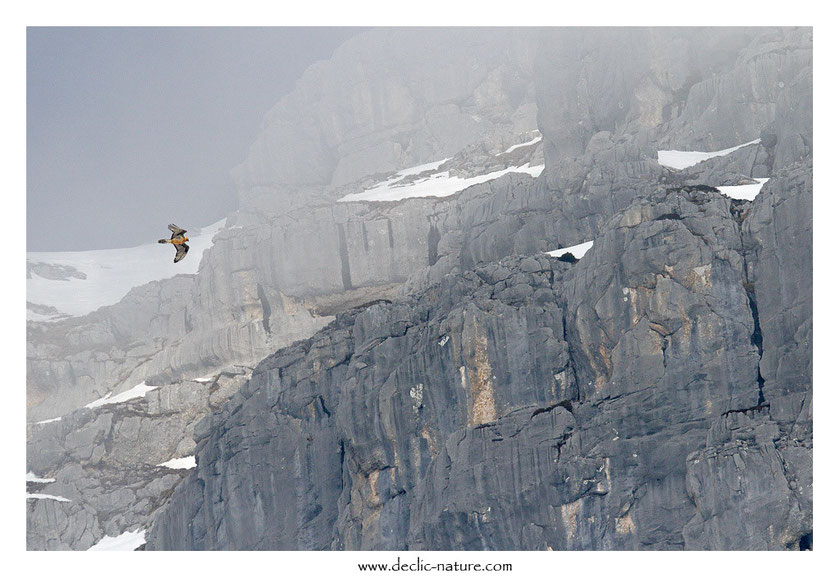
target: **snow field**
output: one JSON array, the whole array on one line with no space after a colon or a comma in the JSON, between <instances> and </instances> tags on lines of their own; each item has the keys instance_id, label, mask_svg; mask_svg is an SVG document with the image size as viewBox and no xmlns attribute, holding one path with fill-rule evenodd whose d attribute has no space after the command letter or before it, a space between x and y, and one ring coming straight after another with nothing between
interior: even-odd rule
<instances>
[{"instance_id":1,"label":"snow field","mask_svg":"<svg viewBox=\"0 0 840 578\"><path fill-rule=\"evenodd\" d=\"M146 543L144 528L129 532L125 532L115 537L105 536L97 543L88 549L88 551L133 551L140 546Z\"/></svg>"},{"instance_id":2,"label":"snow field","mask_svg":"<svg viewBox=\"0 0 840 578\"><path fill-rule=\"evenodd\" d=\"M664 150L658 151L658 161L660 165L680 170L684 169L711 158L721 156L725 156L741 148L760 143L760 138L752 141L726 149L710 152L690 151Z\"/></svg>"},{"instance_id":3,"label":"snow field","mask_svg":"<svg viewBox=\"0 0 840 578\"><path fill-rule=\"evenodd\" d=\"M555 257L560 257L566 253L570 253L577 259L581 259L585 254L593 245L595 241L588 241L579 244L555 250L547 252L548 255Z\"/></svg>"},{"instance_id":4,"label":"snow field","mask_svg":"<svg viewBox=\"0 0 840 578\"><path fill-rule=\"evenodd\" d=\"M436 169L449 159L409 168L399 172L393 177L359 193L353 193L340 198L337 202L356 202L360 201L373 202L399 201L410 198L427 197L447 197L460 192L471 186L496 179L506 174L514 172L525 173L535 177L543 171L544 165L533 166L527 165L512 167L478 176L467 178L451 176L449 171L438 172L420 180L400 184L401 180L406 176L416 175L426 171Z\"/></svg>"},{"instance_id":5,"label":"snow field","mask_svg":"<svg viewBox=\"0 0 840 578\"><path fill-rule=\"evenodd\" d=\"M165 279L180 274L193 274L197 272L203 251L211 246L213 236L224 226L226 218L202 228L193 236L188 233L190 253L181 263L173 263L175 253L171 246L152 242L137 247L73 252L27 252L27 262L69 266L86 275L85 279L73 278L53 280L44 278L34 274L27 281L27 302L55 307L63 314L71 316L81 316L107 305L117 303L133 288L155 280ZM28 311L27 318L33 321L51 321L57 316L41 315ZM163 227L159 238L168 238L171 234Z\"/></svg>"},{"instance_id":6,"label":"snow field","mask_svg":"<svg viewBox=\"0 0 840 578\"><path fill-rule=\"evenodd\" d=\"M160 386L147 386L144 381L130 389L117 395L112 397L110 392L105 396L86 405L85 407L91 409L107 405L124 402L135 398L144 397L150 391L157 389Z\"/></svg>"}]
</instances>

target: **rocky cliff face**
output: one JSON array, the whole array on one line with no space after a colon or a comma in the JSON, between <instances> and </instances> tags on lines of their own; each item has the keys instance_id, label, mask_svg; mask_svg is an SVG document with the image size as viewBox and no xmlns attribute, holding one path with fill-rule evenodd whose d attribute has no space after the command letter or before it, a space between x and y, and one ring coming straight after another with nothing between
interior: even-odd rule
<instances>
[{"instance_id":1,"label":"rocky cliff face","mask_svg":"<svg viewBox=\"0 0 840 578\"><path fill-rule=\"evenodd\" d=\"M125 402L80 409L58 420L28 426L27 468L31 472L37 472L40 481L27 481L27 493L59 497L28 500L27 531L27 548L40 550L88 549L105 537L145 527L153 513L167 502L177 484L188 471L165 465L171 460L191 456L194 448L192 437L195 423L211 410L219 408L242 384L250 374L249 368L230 367L216 375L203 379L166 383L140 397Z\"/></svg>"},{"instance_id":2,"label":"rocky cliff face","mask_svg":"<svg viewBox=\"0 0 840 578\"><path fill-rule=\"evenodd\" d=\"M536 128L533 75L533 60L539 31L526 29L406 29L378 29L353 38L338 49L331 59L312 66L299 81L295 91L281 100L265 117L262 130L245 161L232 172L240 190L240 207L258 207L260 211L284 211L313 192L351 183L369 175L393 172L402 168L452 156L465 147L485 139L499 140Z\"/></svg>"},{"instance_id":3,"label":"rocky cliff face","mask_svg":"<svg viewBox=\"0 0 840 578\"><path fill-rule=\"evenodd\" d=\"M742 151L726 168L716 162L718 174L705 173L695 184L724 185L741 176L765 177L789 164L810 157L812 142L812 33L810 29L679 28L629 29L552 29L543 34L535 62L536 91L540 129L544 137L547 186L579 198L577 206L590 206L593 215L611 215L626 205L645 183L662 180L664 172L657 162L657 150L720 150L761 138L761 146ZM693 182L681 177L678 182Z\"/></svg>"},{"instance_id":4,"label":"rocky cliff face","mask_svg":"<svg viewBox=\"0 0 840 578\"><path fill-rule=\"evenodd\" d=\"M524 158L542 159L539 144L502 155L507 148L527 139L536 126L530 65L535 37L529 30L497 34L469 30L470 49L446 72L426 58L430 50L439 56L463 41L461 32L434 30L435 40L412 31L377 30L351 42L332 62L316 65L270 116L249 158L235 172L240 185L241 208L216 237L214 246L203 256L199 272L134 288L121 302L85 316L48 323L29 323L27 339L27 395L30 468L42 476L55 476L64 469L63 439L74 432L87 437L89 427L73 418L85 404L143 383L164 387L223 372L233 364L248 369L276 349L313 334L345 308L394 297L400 284L435 260L438 241L434 234L435 203L415 202L411 207L334 203L342 195L363 190L401 164L453 156L446 166L461 177L490 172ZM72 508L63 532L56 532L48 507L68 508L65 503L31 502L30 547L83 547L106 526ZM318 112L319 129L301 125L300 107ZM96 474L87 457L79 457L84 469L75 472L76 484ZM195 388L192 403L207 410L210 396L206 388ZM100 463L119 468L108 443ZM357 87L349 107L342 87L345 80ZM401 93L414 101L408 118L402 113ZM405 147L396 157L382 154L381 140L392 148ZM396 60L373 55L384 42ZM34 264L30 274L56 276L55 272ZM54 447L53 459L45 461L38 456L43 447ZM370 70L357 66L359 49L370 62ZM89 526L88 538L66 528ZM163 445L177 455L178 439ZM47 543L40 536L60 536ZM188 428L182 436L193 444ZM130 489L136 503L144 499ZM50 420L63 416L60 427ZM315 151L323 143L328 153ZM120 441L135 446L142 441Z\"/></svg>"},{"instance_id":5,"label":"rocky cliff face","mask_svg":"<svg viewBox=\"0 0 840 578\"><path fill-rule=\"evenodd\" d=\"M346 314L310 340L266 358L243 389L219 412L205 419L196 431L198 468L155 521L149 547L172 549L634 549L797 548L810 532L810 488L808 388L793 393L799 412L789 418L786 401L777 408L759 368L765 357L760 320L782 313L773 304L755 312L744 240L755 233L744 231L741 208L714 191L656 189L608 222L591 251L575 265L548 257L513 257L460 274L448 276L420 295ZM789 420L799 421L800 429L793 436ZM803 202L803 196L794 192L790 203Z\"/></svg>"},{"instance_id":6,"label":"rocky cliff face","mask_svg":"<svg viewBox=\"0 0 840 578\"><path fill-rule=\"evenodd\" d=\"M194 377L234 364L253 364L280 347L311 335L331 319L329 313L346 306L390 296L397 285L428 264L432 215L423 204L416 213L393 207L382 210L359 204L334 204L339 195L359 191L399 168L450 157L453 174L476 174L513 163L516 157L493 163L493 158L537 126L532 67L537 32L526 30L497 31L461 29L393 30L380 29L362 35L343 46L330 61L316 64L301 79L296 90L270 111L247 159L233 171L239 187L240 208L217 237L198 274L136 288L120 303L87 316L49 324L31 323L28 329L28 408L31 422L51 418L74 410L112 390L129 388L144 379ZM57 275L33 263L35 274ZM525 151L531 159L542 153L533 147Z\"/></svg>"},{"instance_id":7,"label":"rocky cliff face","mask_svg":"<svg viewBox=\"0 0 840 578\"><path fill-rule=\"evenodd\" d=\"M58 480L33 490L66 494L73 502L29 501L29 548L84 548L103 535L150 526L149 549L739 549L808 547L811 539L811 33L810 29L378 30L358 37L306 73L295 90L272 110L247 160L235 170L241 204L204 258L199 273L137 288L120 303L80 319L29 325L29 398L31 421L65 415L62 421L30 426L29 470ZM441 167L464 179L515 166L546 164L542 175L509 174L447 197L381 202L335 202L383 182L395 170L449 158ZM755 140L760 142L678 171L658 164L658 149L724 149ZM71 410L142 381L159 388L125 407ZM770 177L756 201L735 201L710 188ZM594 239L594 247L575 264L547 256L544 252ZM199 466L188 474L161 469L157 463L194 453ZM158 431L155 451L144 446L142 431ZM213 375L214 387L192 378Z\"/></svg>"}]
</instances>

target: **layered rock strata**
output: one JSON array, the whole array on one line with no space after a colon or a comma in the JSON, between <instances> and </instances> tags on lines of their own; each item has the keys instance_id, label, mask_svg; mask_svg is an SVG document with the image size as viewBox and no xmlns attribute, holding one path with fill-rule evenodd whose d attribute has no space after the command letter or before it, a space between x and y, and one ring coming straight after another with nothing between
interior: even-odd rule
<instances>
[{"instance_id":1,"label":"layered rock strata","mask_svg":"<svg viewBox=\"0 0 840 578\"><path fill-rule=\"evenodd\" d=\"M29 482L28 489L71 500L29 500L28 539L30 549L86 548L103 536L154 525L149 548L453 549L795 549L812 544L811 29L720 29L465 31L374 30L356 39L307 73L296 91L272 110L248 158L235 172L241 201L196 274L137 287L122 302L82 318L28 325L28 421L64 416L61 421L29 425L28 469L56 483ZM540 178L512 173L446 198L409 199L391 203L335 203L388 179L395 170L448 158L446 171L465 178L528 162L547 166ZM679 171L658 164L657 150L718 150L758 140L734 152ZM97 398L145 382L160 388L125 406L77 410ZM729 200L709 188L770 178L753 202ZM596 244L581 261L569 265L542 253L593 239ZM232 363L246 367L217 391L190 378L219 373ZM155 464L196 452L199 467L191 473L167 471ZM398 54L397 64L371 54L384 44ZM33 266L31 273L71 277L74 272ZM170 406L154 400L184 391ZM155 448L138 433L155 431ZM253 365L254 378L238 388Z\"/></svg>"},{"instance_id":2,"label":"layered rock strata","mask_svg":"<svg viewBox=\"0 0 840 578\"><path fill-rule=\"evenodd\" d=\"M756 252L765 256L806 233L761 221L760 213L704 188L662 189L610 219L584 259L572 265L549 257L515 257L445 278L422 294L343 315L311 339L266 358L240 393L196 430L198 469L178 489L152 529L149 547L169 549L625 549L799 548L811 531L808 409L799 410L800 428L793 433L785 397L777 409L760 369L766 350L756 337L762 318L774 319L789 307L766 299L756 303L749 275ZM778 245L750 244L760 233L743 225L755 218L757 229L772 228ZM779 185L805 192L800 171ZM809 274L809 262L802 259L788 275ZM803 337L808 334L807 317L791 323ZM795 398L804 404L811 386L807 384Z\"/></svg>"}]
</instances>

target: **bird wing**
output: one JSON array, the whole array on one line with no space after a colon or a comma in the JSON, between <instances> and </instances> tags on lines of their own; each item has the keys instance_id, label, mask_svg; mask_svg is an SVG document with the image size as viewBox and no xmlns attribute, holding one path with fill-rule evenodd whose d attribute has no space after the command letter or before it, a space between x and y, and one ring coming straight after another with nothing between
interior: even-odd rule
<instances>
[{"instance_id":1,"label":"bird wing","mask_svg":"<svg viewBox=\"0 0 840 578\"><path fill-rule=\"evenodd\" d=\"M171 239L182 237L187 231L181 228L174 224L169 224L168 226L169 230L173 232Z\"/></svg>"},{"instance_id":2,"label":"bird wing","mask_svg":"<svg viewBox=\"0 0 840 578\"><path fill-rule=\"evenodd\" d=\"M174 259L174 263L178 262L184 258L189 250L189 246L185 244L178 244L180 245L175 245L176 255Z\"/></svg>"}]
</instances>

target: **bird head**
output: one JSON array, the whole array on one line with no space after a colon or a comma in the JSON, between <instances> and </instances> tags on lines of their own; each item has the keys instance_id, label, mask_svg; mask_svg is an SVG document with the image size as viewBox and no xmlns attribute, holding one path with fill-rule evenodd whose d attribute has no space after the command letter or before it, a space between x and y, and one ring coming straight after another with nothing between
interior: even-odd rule
<instances>
[{"instance_id":1,"label":"bird head","mask_svg":"<svg viewBox=\"0 0 840 578\"><path fill-rule=\"evenodd\" d=\"M190 240L189 239L189 238L185 236L184 239L185 242Z\"/></svg>"}]
</instances>

